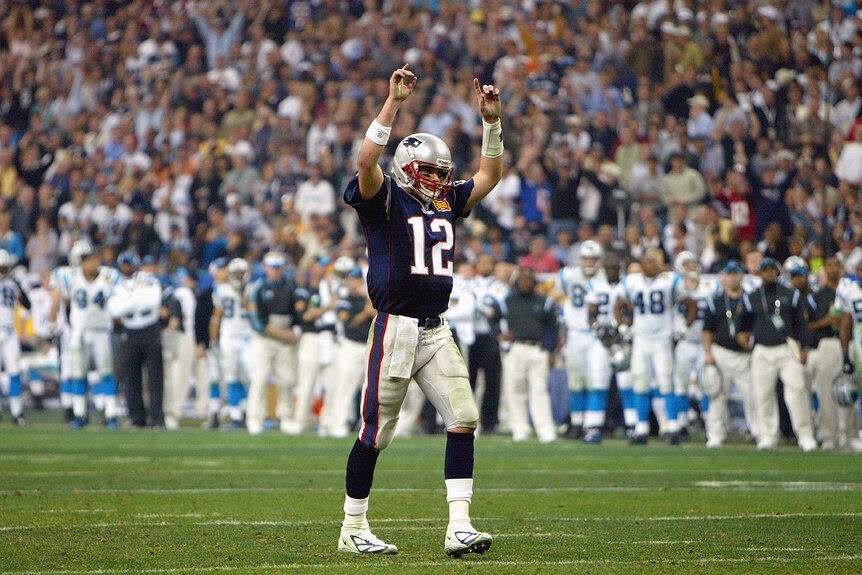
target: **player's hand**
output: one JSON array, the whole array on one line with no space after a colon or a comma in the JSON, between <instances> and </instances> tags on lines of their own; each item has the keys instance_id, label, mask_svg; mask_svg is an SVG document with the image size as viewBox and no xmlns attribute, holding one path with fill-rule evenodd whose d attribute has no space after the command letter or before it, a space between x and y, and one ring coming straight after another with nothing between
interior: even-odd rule
<instances>
[{"instance_id":1,"label":"player's hand","mask_svg":"<svg viewBox=\"0 0 862 575\"><path fill-rule=\"evenodd\" d=\"M842 372L845 374L851 375L855 372L855 367L853 363L849 358L850 357L845 357L842 368Z\"/></svg>"},{"instance_id":2,"label":"player's hand","mask_svg":"<svg viewBox=\"0 0 862 575\"><path fill-rule=\"evenodd\" d=\"M408 63L401 68L394 71L390 79L389 92L390 98L400 103L407 99L412 93L416 84L417 78L414 73L408 70Z\"/></svg>"},{"instance_id":3,"label":"player's hand","mask_svg":"<svg viewBox=\"0 0 862 575\"><path fill-rule=\"evenodd\" d=\"M715 365L715 361L713 356L710 351L705 354L705 363L708 365Z\"/></svg>"},{"instance_id":4,"label":"player's hand","mask_svg":"<svg viewBox=\"0 0 862 575\"><path fill-rule=\"evenodd\" d=\"M479 111L484 121L488 123L494 123L500 119L501 111L501 103L499 90L492 85L485 85L481 86L478 79L474 77L474 88L477 98Z\"/></svg>"},{"instance_id":5,"label":"player's hand","mask_svg":"<svg viewBox=\"0 0 862 575\"><path fill-rule=\"evenodd\" d=\"M807 362L808 354L808 350L800 350L800 363L804 366Z\"/></svg>"}]
</instances>

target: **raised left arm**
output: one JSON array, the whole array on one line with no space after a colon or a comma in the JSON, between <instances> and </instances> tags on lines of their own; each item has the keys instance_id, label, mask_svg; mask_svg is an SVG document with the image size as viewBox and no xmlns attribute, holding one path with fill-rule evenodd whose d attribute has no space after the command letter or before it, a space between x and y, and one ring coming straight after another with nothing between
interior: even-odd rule
<instances>
[{"instance_id":1,"label":"raised left arm","mask_svg":"<svg viewBox=\"0 0 862 575\"><path fill-rule=\"evenodd\" d=\"M499 90L492 85L480 86L478 79L474 79L474 89L477 97L479 110L482 117L483 130L482 149L479 170L473 177L474 185L471 195L465 206L465 211L471 210L494 188L501 179L503 162L503 144L500 117L501 113L501 103Z\"/></svg>"}]
</instances>

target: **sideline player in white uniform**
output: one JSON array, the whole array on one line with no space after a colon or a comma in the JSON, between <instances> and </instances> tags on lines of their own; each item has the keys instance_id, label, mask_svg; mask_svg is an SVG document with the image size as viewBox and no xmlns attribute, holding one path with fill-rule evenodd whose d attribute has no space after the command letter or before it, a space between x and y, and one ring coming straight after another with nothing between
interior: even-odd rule
<instances>
[{"instance_id":1,"label":"sideline player in white uniform","mask_svg":"<svg viewBox=\"0 0 862 575\"><path fill-rule=\"evenodd\" d=\"M691 299L697 307L696 320L686 328L686 310L682 305L678 306L674 319L674 328L677 340L674 356L674 396L681 432L688 427L689 396L688 391L691 384L698 382L703 370L705 355L702 339L704 320L709 300L719 292L718 282L701 278L701 267L696 256L692 252L684 251L677 255L674 262L674 269L681 279L681 293Z\"/></svg>"},{"instance_id":2,"label":"sideline player in white uniform","mask_svg":"<svg viewBox=\"0 0 862 575\"><path fill-rule=\"evenodd\" d=\"M634 444L645 444L649 433L650 394L652 381L665 401L665 414L657 413L659 420L666 414L666 431L669 443L678 444L680 440L677 408L673 396L673 306L680 302L686 309L686 324L690 325L696 319L697 308L691 299L680 294L680 280L669 272L663 272L663 253L655 248L647 251L642 260L643 273L627 275L622 279L623 293L616 305L615 314L623 332L623 307L633 308L632 331L632 354L631 367L638 420L630 442Z\"/></svg>"},{"instance_id":3,"label":"sideline player in white uniform","mask_svg":"<svg viewBox=\"0 0 862 575\"><path fill-rule=\"evenodd\" d=\"M601 263L603 250L597 242L590 240L581 244L580 251L581 266L562 268L556 278L554 289L554 299L562 303L567 332L564 354L568 379L570 407L570 422L576 438L585 430L584 439L587 443L601 443L611 374L607 349L596 336L591 324L589 310L591 303L597 307L597 313L607 317L611 289Z\"/></svg>"},{"instance_id":4,"label":"sideline player in white uniform","mask_svg":"<svg viewBox=\"0 0 862 575\"><path fill-rule=\"evenodd\" d=\"M862 381L862 261L856 268L857 279L843 278L839 283L835 300L835 309L841 313L840 334L840 340L844 357L843 373L848 374L854 374L857 385ZM839 421L843 415L845 435L849 438L849 447L855 451L862 451L862 438L858 437L859 433L859 400L847 410L839 410ZM854 431L857 437L853 437Z\"/></svg>"},{"instance_id":5,"label":"sideline player in white uniform","mask_svg":"<svg viewBox=\"0 0 862 575\"><path fill-rule=\"evenodd\" d=\"M204 424L208 429L219 429L219 416L222 405L222 391L223 374L218 340L211 340L205 354L205 373L209 384L207 408L210 420ZM209 265L208 270L213 279L213 285L210 297L214 305L215 295L220 285L227 283L227 261L223 258L218 258Z\"/></svg>"},{"instance_id":6,"label":"sideline player in white uniform","mask_svg":"<svg viewBox=\"0 0 862 575\"><path fill-rule=\"evenodd\" d=\"M31 343L32 352L23 356L22 361L22 371L26 369L28 373L28 384L33 400L34 411L44 409L43 400L45 389L43 373L50 373L52 379L59 376L59 359L56 346L51 343L56 334L50 331L49 322L52 299L50 287L51 272L45 271L33 278L25 291L30 299L31 306L28 311L33 337ZM71 408L71 398L68 407Z\"/></svg>"},{"instance_id":7,"label":"sideline player in white uniform","mask_svg":"<svg viewBox=\"0 0 862 575\"><path fill-rule=\"evenodd\" d=\"M11 417L13 422L18 425L24 425L22 394L22 385L20 365L21 361L21 345L16 330L16 308L19 303L26 309L30 309L30 302L25 292L18 282L10 273L15 263L15 257L5 250L0 250L0 360L2 360L2 372L8 379L4 378L4 382L8 387L7 392Z\"/></svg>"},{"instance_id":8,"label":"sideline player in white uniform","mask_svg":"<svg viewBox=\"0 0 862 575\"><path fill-rule=\"evenodd\" d=\"M69 320L69 345L70 377L72 385L74 421L70 424L76 428L84 427L87 418L86 379L91 364L98 372L101 379L101 390L104 395L105 422L109 429L117 429L117 385L113 369L113 354L112 341L113 321L107 309L107 303L119 279L117 270L102 265L100 257L88 241L77 241L70 252L70 262L80 261L80 265L75 267L59 267L53 274L54 300L51 311L51 323L56 324L61 299L70 305Z\"/></svg>"},{"instance_id":9,"label":"sideline player in white uniform","mask_svg":"<svg viewBox=\"0 0 862 575\"><path fill-rule=\"evenodd\" d=\"M226 387L230 421L223 427L228 430L240 429L243 425L243 402L247 396L244 382L249 381L252 371L250 347L252 330L250 319L245 304L250 273L248 264L243 258L233 258L227 266L228 280L218 285L213 295L214 311L210 326L212 343L218 342L223 377Z\"/></svg>"}]
</instances>

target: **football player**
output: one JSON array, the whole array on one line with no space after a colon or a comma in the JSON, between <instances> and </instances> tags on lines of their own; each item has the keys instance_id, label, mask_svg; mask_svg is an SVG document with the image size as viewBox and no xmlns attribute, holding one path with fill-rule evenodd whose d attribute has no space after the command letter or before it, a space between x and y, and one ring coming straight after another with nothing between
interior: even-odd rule
<instances>
[{"instance_id":1,"label":"football player","mask_svg":"<svg viewBox=\"0 0 862 575\"><path fill-rule=\"evenodd\" d=\"M647 251L641 261L643 272L625 276L622 281L623 292L615 308L616 319L623 333L627 332L623 318L623 310L627 307L633 310L631 327L632 337L632 354L631 367L638 421L630 441L634 444L645 444L649 433L650 390L653 382L664 401L664 415L657 409L657 418L666 415L666 431L669 444L679 444L680 440L677 406L673 392L673 306L679 302L686 310L686 325L690 326L696 318L697 308L693 301L680 293L679 279L669 272L662 271L664 266L664 253L659 249L654 248Z\"/></svg>"},{"instance_id":2,"label":"football player","mask_svg":"<svg viewBox=\"0 0 862 575\"><path fill-rule=\"evenodd\" d=\"M250 346L252 329L246 305L246 290L250 276L249 264L243 258L233 258L227 266L227 281L218 285L213 294L214 311L210 326L212 343L218 342L219 358L226 387L230 421L223 427L228 430L235 430L243 427L244 412L243 403L246 398L246 389L244 383L248 381L252 372Z\"/></svg>"},{"instance_id":3,"label":"football player","mask_svg":"<svg viewBox=\"0 0 862 575\"><path fill-rule=\"evenodd\" d=\"M601 266L603 250L597 242L590 240L582 244L579 251L581 266L562 268L557 276L552 296L562 305L567 332L564 354L568 379L570 406L571 437L578 438L582 436L587 443L601 443L611 372L607 350L591 328L589 309L591 303L596 306L596 315L607 316L610 297L610 285Z\"/></svg>"},{"instance_id":4,"label":"football player","mask_svg":"<svg viewBox=\"0 0 862 575\"><path fill-rule=\"evenodd\" d=\"M683 251L674 259L674 269L680 279L681 293L691 299L697 307L696 318L690 326L686 327L686 309L680 304L677 309L678 313L674 317L674 325L676 344L674 352L674 398L681 432L686 433L688 424L689 398L688 391L691 383L697 383L702 373L705 355L702 340L703 324L708 302L719 291L719 285L714 281L701 278L701 267L697 258L692 252Z\"/></svg>"},{"instance_id":5,"label":"football player","mask_svg":"<svg viewBox=\"0 0 862 575\"><path fill-rule=\"evenodd\" d=\"M220 424L219 417L222 406L222 388L223 374L218 341L210 340L209 346L205 353L205 372L209 385L207 408L209 419L205 424L208 429L218 429ZM210 294L205 294L213 304L213 313L215 313L214 306L214 296L220 285L227 283L228 272L227 267L227 261L223 258L217 258L208 266L208 272L213 279L213 283Z\"/></svg>"},{"instance_id":6,"label":"football player","mask_svg":"<svg viewBox=\"0 0 862 575\"><path fill-rule=\"evenodd\" d=\"M413 377L443 418L448 432L445 465L449 522L443 547L448 555L457 557L470 552L482 553L491 546L492 536L474 529L468 516L473 484L473 434L478 422L478 412L471 390L466 367L443 316L452 290L455 220L467 216L501 179L503 150L499 90L474 79L474 87L484 125L479 171L468 181L452 183L453 165L449 147L437 136L421 133L406 136L396 147L391 176L385 176L378 162L389 137L397 110L413 91L418 78L405 66L391 74L389 97L367 132L358 155L356 176L349 182L343 199L356 209L367 236L370 268L367 280L370 296L377 313L368 340L366 378L361 409L363 424L347 462L345 513L338 548L347 553L392 554L398 549L373 535L365 519L377 456L390 442L408 385Z\"/></svg>"},{"instance_id":7,"label":"football player","mask_svg":"<svg viewBox=\"0 0 862 575\"><path fill-rule=\"evenodd\" d=\"M71 247L69 259L72 266L56 268L52 278L54 290L50 319L52 325L56 325L61 300L69 304L69 366L73 397L73 410L75 418L70 425L75 428L81 428L86 424L87 410L87 375L91 365L98 371L105 400L105 424L110 429L117 429L117 386L113 368L113 353L112 342L113 320L107 309L107 303L119 280L119 271L102 265L100 256L88 241L80 240Z\"/></svg>"},{"instance_id":8,"label":"football player","mask_svg":"<svg viewBox=\"0 0 862 575\"><path fill-rule=\"evenodd\" d=\"M855 270L857 279L843 278L839 283L835 303L835 309L841 314L840 329L840 338L843 354L843 366L842 370L844 374L854 374L857 384L862 380L862 261ZM855 413L848 411L845 422L845 432L849 437L854 432L859 433L859 420ZM862 451L862 438L858 437L850 440L849 446L855 451Z\"/></svg>"},{"instance_id":9,"label":"football player","mask_svg":"<svg viewBox=\"0 0 862 575\"><path fill-rule=\"evenodd\" d=\"M2 360L2 373L8 377L8 393L10 413L13 422L18 425L26 424L23 414L21 370L20 372L21 347L18 335L22 330L16 330L16 308L20 303L25 309L30 309L30 301L20 284L12 275L12 269L15 263L15 257L6 250L0 250L0 360Z\"/></svg>"}]
</instances>

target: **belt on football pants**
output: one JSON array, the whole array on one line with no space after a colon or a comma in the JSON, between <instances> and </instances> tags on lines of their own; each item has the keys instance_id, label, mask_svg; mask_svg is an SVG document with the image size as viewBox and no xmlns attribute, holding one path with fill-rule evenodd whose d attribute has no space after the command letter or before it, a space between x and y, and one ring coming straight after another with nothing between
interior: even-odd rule
<instances>
[{"instance_id":1,"label":"belt on football pants","mask_svg":"<svg viewBox=\"0 0 862 575\"><path fill-rule=\"evenodd\" d=\"M424 318L420 317L417 321L420 328L429 329L433 329L439 327L443 324L443 320L442 316L436 316Z\"/></svg>"}]
</instances>

